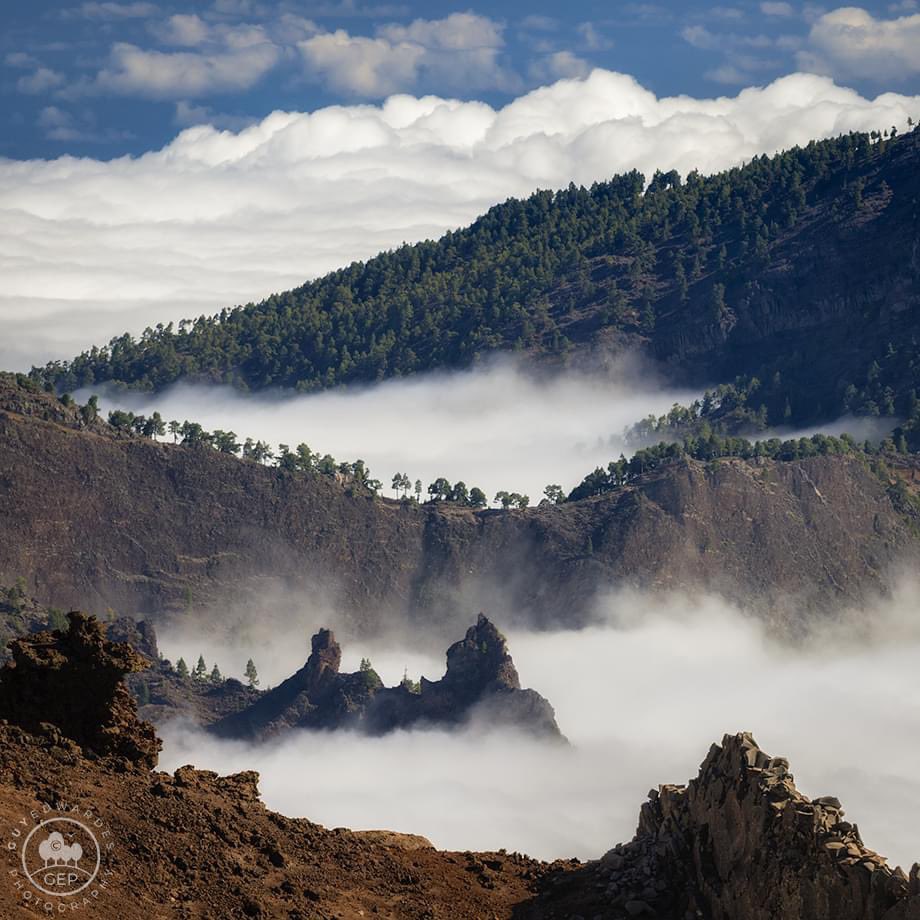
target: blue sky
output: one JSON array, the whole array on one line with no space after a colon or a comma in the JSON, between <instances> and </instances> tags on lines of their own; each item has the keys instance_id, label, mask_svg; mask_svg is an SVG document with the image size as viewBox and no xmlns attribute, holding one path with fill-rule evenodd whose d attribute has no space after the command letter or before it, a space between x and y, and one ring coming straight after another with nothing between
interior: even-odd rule
<instances>
[{"instance_id":1,"label":"blue sky","mask_svg":"<svg viewBox=\"0 0 920 920\"><path fill-rule=\"evenodd\" d=\"M276 110L308 111L334 103L376 102L395 92L482 100L497 108L530 89L562 77L578 77L597 66L630 74L658 96L687 94L698 98L729 94L798 70L825 74L871 98L886 90L914 94L920 81L920 3L912 0L840 8L833 4L747 0L719 4L618 2L516 3L465 6L436 0L329 0L323 4L270 0L155 3L145 0L36 1L4 4L0 34L0 156L17 159L57 157L64 153L103 159L161 148L185 126L202 122L236 130Z\"/></svg>"}]
</instances>

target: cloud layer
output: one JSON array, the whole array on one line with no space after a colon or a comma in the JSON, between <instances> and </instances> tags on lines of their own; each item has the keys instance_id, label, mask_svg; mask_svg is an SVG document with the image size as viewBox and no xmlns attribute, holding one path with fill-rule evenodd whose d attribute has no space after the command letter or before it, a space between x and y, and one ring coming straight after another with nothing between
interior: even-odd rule
<instances>
[{"instance_id":1,"label":"cloud layer","mask_svg":"<svg viewBox=\"0 0 920 920\"><path fill-rule=\"evenodd\" d=\"M650 786L693 777L710 744L727 732L750 730L769 753L790 758L800 789L809 796L838 795L869 845L905 867L919 857L915 828L920 792L915 766L920 751L920 699L915 666L920 643L915 614L918 585L905 582L893 599L864 612L843 615L837 626L815 633L795 648L773 642L759 624L715 599L621 594L603 607L604 624L583 631L546 634L512 633L508 639L524 685L541 690L551 701L574 748L562 751L506 734L403 733L378 740L332 734L294 736L282 744L258 748L217 742L177 730L169 731L162 764L167 770L188 762L224 771L259 769L263 796L270 808L337 826L393 829L424 834L441 847L479 849L505 847L544 857L596 857L634 832L638 808ZM387 680L402 677L399 657L363 645L349 649L354 667L360 654L390 669ZM406 660L431 679L443 673L443 658ZM192 661L199 648L189 648L185 656Z\"/></svg>"},{"instance_id":2,"label":"cloud layer","mask_svg":"<svg viewBox=\"0 0 920 920\"><path fill-rule=\"evenodd\" d=\"M344 460L364 459L391 498L394 493L388 486L399 471L422 481L424 489L439 476L482 488L490 501L499 489L527 494L536 505L551 482L569 490L598 465L605 465L622 451L631 452L621 436L627 426L648 415L665 413L675 402L688 403L698 394L663 389L652 376L627 362L593 375L573 373L536 377L517 369L510 361L500 361L464 373L428 374L351 390L279 398L277 394L244 395L228 387L195 387L180 385L156 396L132 394L105 396L100 403L106 410L116 405L147 415L158 410L165 419L196 420L209 430L220 429L276 444L307 442L313 450ZM79 401L88 397L89 392L76 394Z\"/></svg>"},{"instance_id":3,"label":"cloud layer","mask_svg":"<svg viewBox=\"0 0 920 920\"><path fill-rule=\"evenodd\" d=\"M22 366L71 353L114 334L255 299L402 242L432 237L470 221L497 201L543 188L593 182L630 168L717 171L759 154L849 130L901 125L920 112L920 98L885 94L871 101L820 76L797 74L720 99L658 98L627 75L597 69L584 79L567 79L528 93L498 111L483 103L395 95L379 106L333 106L310 113L276 112L238 134L203 125L187 129L163 150L108 162L64 157L53 161L0 161L0 267L5 281L0 297L0 366Z\"/></svg>"}]
</instances>

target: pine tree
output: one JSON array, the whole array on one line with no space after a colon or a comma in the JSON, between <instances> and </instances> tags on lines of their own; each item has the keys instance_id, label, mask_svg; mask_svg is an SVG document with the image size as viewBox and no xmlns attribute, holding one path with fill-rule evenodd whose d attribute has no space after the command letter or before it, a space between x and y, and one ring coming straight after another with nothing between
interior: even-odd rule
<instances>
[{"instance_id":1,"label":"pine tree","mask_svg":"<svg viewBox=\"0 0 920 920\"><path fill-rule=\"evenodd\" d=\"M218 684L223 682L223 678L218 666L216 662L212 669L210 676L210 681L213 683Z\"/></svg>"},{"instance_id":2,"label":"pine tree","mask_svg":"<svg viewBox=\"0 0 920 920\"><path fill-rule=\"evenodd\" d=\"M251 688L256 688L259 684L259 679L256 667L251 657L247 662L245 672L245 676Z\"/></svg>"},{"instance_id":3,"label":"pine tree","mask_svg":"<svg viewBox=\"0 0 920 920\"><path fill-rule=\"evenodd\" d=\"M200 655L193 674L194 677L199 680L204 678L207 672L206 664L202 654Z\"/></svg>"},{"instance_id":4,"label":"pine tree","mask_svg":"<svg viewBox=\"0 0 920 920\"><path fill-rule=\"evenodd\" d=\"M189 677L189 670L184 658L180 657L176 665L176 669L177 673L181 678L185 678Z\"/></svg>"}]
</instances>

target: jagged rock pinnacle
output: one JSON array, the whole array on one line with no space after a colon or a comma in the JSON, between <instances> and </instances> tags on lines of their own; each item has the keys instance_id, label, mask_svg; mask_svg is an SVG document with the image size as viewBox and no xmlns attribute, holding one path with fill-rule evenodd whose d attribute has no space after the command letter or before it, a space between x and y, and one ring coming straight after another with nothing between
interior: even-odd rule
<instances>
[{"instance_id":1,"label":"jagged rock pinnacle","mask_svg":"<svg viewBox=\"0 0 920 920\"><path fill-rule=\"evenodd\" d=\"M128 645L109 641L101 624L94 617L71 611L68 630L38 633L10 643L12 659L0 672L0 717L35 733L47 733L49 726L84 749L102 756L115 756L143 768L155 767L161 744L152 726L138 719L136 704L123 683L124 675L147 668L147 661Z\"/></svg>"}]
</instances>

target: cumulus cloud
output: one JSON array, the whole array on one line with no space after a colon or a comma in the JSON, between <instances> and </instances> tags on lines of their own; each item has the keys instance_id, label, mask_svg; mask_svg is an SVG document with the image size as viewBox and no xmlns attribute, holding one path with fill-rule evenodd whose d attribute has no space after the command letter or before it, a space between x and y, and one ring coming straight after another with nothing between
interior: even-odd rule
<instances>
[{"instance_id":1,"label":"cumulus cloud","mask_svg":"<svg viewBox=\"0 0 920 920\"><path fill-rule=\"evenodd\" d=\"M590 64L584 59L569 51L556 51L544 55L533 62L530 68L530 74L532 78L538 81L548 82L559 79L582 78L587 77L592 69Z\"/></svg>"},{"instance_id":2,"label":"cumulus cloud","mask_svg":"<svg viewBox=\"0 0 920 920\"><path fill-rule=\"evenodd\" d=\"M774 41L771 37L764 35L740 35L720 33L714 33L704 26L698 25L692 25L684 28L681 33L684 40L695 47L704 50L721 50L738 47L760 49L770 48L774 45Z\"/></svg>"},{"instance_id":3,"label":"cumulus cloud","mask_svg":"<svg viewBox=\"0 0 920 920\"><path fill-rule=\"evenodd\" d=\"M502 26L487 17L468 12L452 14L441 20L418 19L408 25L389 24L378 27L375 37L353 36L343 29L317 35L300 42L298 46L309 74L326 82L338 90L356 95L377 98L414 88L422 77L446 90L461 89L466 92L482 89L512 90L518 86L518 79L500 61L503 45Z\"/></svg>"},{"instance_id":4,"label":"cumulus cloud","mask_svg":"<svg viewBox=\"0 0 920 920\"><path fill-rule=\"evenodd\" d=\"M207 41L211 34L211 27L196 14L174 14L163 23L158 23L151 27L153 32L164 43L180 46L192 47L200 45Z\"/></svg>"},{"instance_id":5,"label":"cumulus cloud","mask_svg":"<svg viewBox=\"0 0 920 920\"><path fill-rule=\"evenodd\" d=\"M918 858L914 816L920 804L916 764L920 751L920 703L915 664L920 645L916 617L917 583L906 580L891 599L861 611L842 611L839 624L815 630L793 648L772 638L763 625L715 598L619 593L600 606L598 625L581 631L547 633L509 632L510 647L524 684L548 696L572 747L545 746L526 738L474 729L464 733L406 732L379 739L327 733L295 735L279 743L258 747L217 741L174 727L167 731L161 767L168 770L188 762L225 772L259 769L263 797L270 808L335 826L392 829L426 835L438 846L461 850L505 847L543 857L595 857L634 833L638 809L650 786L692 778L710 745L726 732L750 730L770 754L789 757L800 789L809 796L837 794L869 845L905 867ZM359 643L349 651L351 668L362 654L388 668L387 680L403 676L398 652ZM439 677L444 668L443 656L406 658L412 676ZM289 636L306 650L306 635ZM188 659L199 652L195 647L183 650Z\"/></svg>"},{"instance_id":6,"label":"cumulus cloud","mask_svg":"<svg viewBox=\"0 0 920 920\"><path fill-rule=\"evenodd\" d=\"M277 64L282 52L261 26L243 26L221 29L214 33L192 21L195 17L183 17L180 24L171 21L165 37L174 44L200 46L194 51L166 52L142 48L128 42L117 42L111 49L108 64L93 77L77 82L59 93L64 99L103 93L160 99L191 98L209 94L249 89Z\"/></svg>"},{"instance_id":7,"label":"cumulus cloud","mask_svg":"<svg viewBox=\"0 0 920 920\"><path fill-rule=\"evenodd\" d=\"M800 67L843 77L853 77L880 80L905 79L920 72L920 13L889 19L878 19L866 10L858 7L844 7L822 15L812 25L809 36L809 48L801 51L798 58ZM900 7L908 11L913 7Z\"/></svg>"},{"instance_id":8,"label":"cumulus cloud","mask_svg":"<svg viewBox=\"0 0 920 920\"><path fill-rule=\"evenodd\" d=\"M536 190L605 179L624 169L717 171L759 154L851 130L903 124L920 110L920 98L887 93L872 101L821 76L798 74L721 99L659 98L628 76L598 69L584 79L566 80L529 92L498 110L481 102L394 96L381 105L332 106L309 113L277 112L238 133L200 126L187 129L163 149L135 158L0 162L0 265L5 283L0 294L0 366L21 366L72 353L125 330L209 312L302 283L306 279L404 242L430 238L468 222L499 201Z\"/></svg>"},{"instance_id":9,"label":"cumulus cloud","mask_svg":"<svg viewBox=\"0 0 920 920\"><path fill-rule=\"evenodd\" d=\"M577 26L576 31L582 42L583 46L586 50L595 51L606 50L613 46L613 41L600 29L593 22L583 22Z\"/></svg>"},{"instance_id":10,"label":"cumulus cloud","mask_svg":"<svg viewBox=\"0 0 920 920\"><path fill-rule=\"evenodd\" d=\"M32 73L17 80L17 88L20 92L37 95L46 93L62 85L65 81L64 75L47 67L39 67Z\"/></svg>"},{"instance_id":11,"label":"cumulus cloud","mask_svg":"<svg viewBox=\"0 0 920 920\"><path fill-rule=\"evenodd\" d=\"M54 140L72 140L78 137L80 133L76 126L76 122L71 114L55 106L47 106L40 111L36 124L45 131L45 136Z\"/></svg>"}]
</instances>

